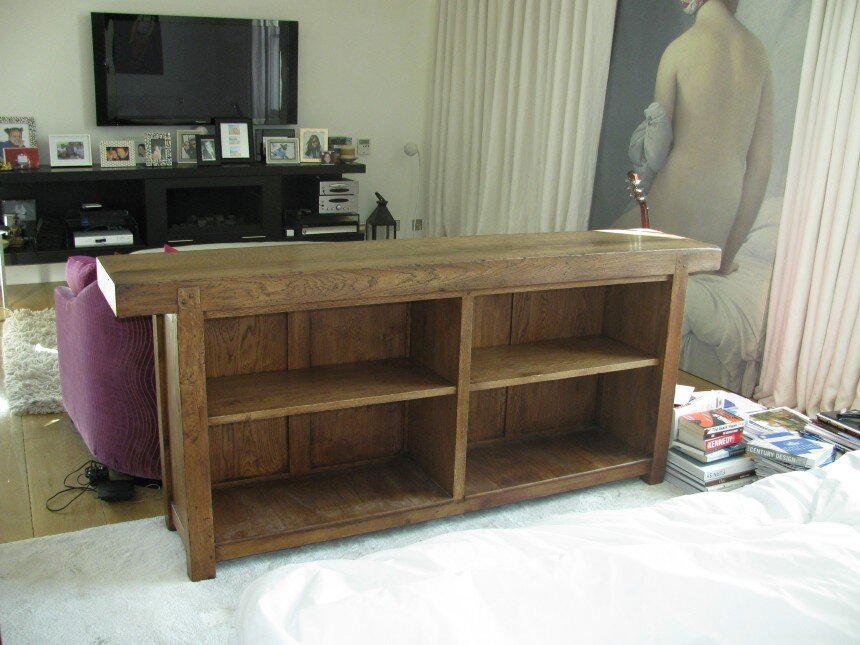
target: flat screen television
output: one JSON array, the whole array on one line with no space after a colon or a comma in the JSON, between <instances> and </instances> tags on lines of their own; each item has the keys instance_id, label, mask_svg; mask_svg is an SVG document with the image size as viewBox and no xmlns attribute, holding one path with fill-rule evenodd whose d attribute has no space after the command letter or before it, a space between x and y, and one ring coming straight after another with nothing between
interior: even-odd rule
<instances>
[{"instance_id":1,"label":"flat screen television","mask_svg":"<svg viewBox=\"0 0 860 645\"><path fill-rule=\"evenodd\" d=\"M297 124L298 23L294 21L210 18L110 13L91 13L97 125L204 124L217 117L244 117L261 124Z\"/></svg>"}]
</instances>

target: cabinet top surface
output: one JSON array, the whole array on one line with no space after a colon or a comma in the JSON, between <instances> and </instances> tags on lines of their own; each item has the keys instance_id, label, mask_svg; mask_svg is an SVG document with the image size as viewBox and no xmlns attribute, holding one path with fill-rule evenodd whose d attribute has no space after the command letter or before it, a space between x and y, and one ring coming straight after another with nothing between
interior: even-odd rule
<instances>
[{"instance_id":1,"label":"cabinet top surface","mask_svg":"<svg viewBox=\"0 0 860 645\"><path fill-rule=\"evenodd\" d=\"M580 281L621 279L673 274L677 260L683 258L689 271L717 270L721 249L698 241L661 234L619 230L414 239L305 244L99 257L99 285L118 316L176 312L178 288L199 287L203 310L212 312L307 304L311 302L355 302L442 292L455 296L466 292L531 285L573 283Z\"/></svg>"}]
</instances>

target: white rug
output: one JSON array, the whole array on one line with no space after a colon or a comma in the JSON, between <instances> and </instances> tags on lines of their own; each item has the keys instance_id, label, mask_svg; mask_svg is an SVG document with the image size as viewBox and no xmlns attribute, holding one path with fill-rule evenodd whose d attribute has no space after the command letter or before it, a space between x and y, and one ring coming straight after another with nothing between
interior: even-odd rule
<instances>
[{"instance_id":1,"label":"white rug","mask_svg":"<svg viewBox=\"0 0 860 645\"><path fill-rule=\"evenodd\" d=\"M16 414L40 414L64 411L60 389L55 311L51 309L37 311L19 309L13 311L4 321L2 344L6 394L10 410Z\"/></svg>"},{"instance_id":2,"label":"white rug","mask_svg":"<svg viewBox=\"0 0 860 645\"><path fill-rule=\"evenodd\" d=\"M184 552L178 535L167 531L160 517L0 545L0 631L4 645L77 643L120 644L224 644L232 641L231 621L241 593L248 584L270 570L286 564L334 558L356 558L456 530L480 528L511 528L529 525L561 513L648 506L682 493L668 482L651 487L636 479L440 520L273 553L218 563L216 579L194 583L187 580Z\"/></svg>"}]
</instances>

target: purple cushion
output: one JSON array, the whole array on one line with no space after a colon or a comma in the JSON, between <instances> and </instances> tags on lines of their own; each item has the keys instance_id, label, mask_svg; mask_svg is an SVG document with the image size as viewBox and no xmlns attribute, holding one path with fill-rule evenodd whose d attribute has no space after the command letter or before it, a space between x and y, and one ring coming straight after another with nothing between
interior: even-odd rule
<instances>
[{"instance_id":1,"label":"purple cushion","mask_svg":"<svg viewBox=\"0 0 860 645\"><path fill-rule=\"evenodd\" d=\"M73 256L68 258L65 272L67 284L75 295L79 294L83 288L96 281L96 260L94 257L82 256Z\"/></svg>"}]
</instances>

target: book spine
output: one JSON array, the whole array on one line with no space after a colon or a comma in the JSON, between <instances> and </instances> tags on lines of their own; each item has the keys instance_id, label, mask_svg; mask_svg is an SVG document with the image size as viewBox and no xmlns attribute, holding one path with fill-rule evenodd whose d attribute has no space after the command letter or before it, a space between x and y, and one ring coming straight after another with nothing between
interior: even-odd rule
<instances>
[{"instance_id":1,"label":"book spine","mask_svg":"<svg viewBox=\"0 0 860 645\"><path fill-rule=\"evenodd\" d=\"M747 451L752 454L761 456L778 462L805 467L811 467L812 465L808 459L804 457L762 447L763 446L747 445Z\"/></svg>"},{"instance_id":2,"label":"book spine","mask_svg":"<svg viewBox=\"0 0 860 645\"><path fill-rule=\"evenodd\" d=\"M707 465L695 463L682 454L671 449L668 456L669 462L679 469L684 471L701 483L702 483L743 472L751 472L754 468L754 463L749 459L740 457L732 459L730 463L722 464L715 462Z\"/></svg>"},{"instance_id":3,"label":"book spine","mask_svg":"<svg viewBox=\"0 0 860 645\"><path fill-rule=\"evenodd\" d=\"M742 430L731 434L711 439L706 439L704 443L704 451L709 452L725 448L740 443L743 439L743 435Z\"/></svg>"},{"instance_id":4,"label":"book spine","mask_svg":"<svg viewBox=\"0 0 860 645\"><path fill-rule=\"evenodd\" d=\"M685 430L691 434L698 437L703 438L713 437L736 432L743 429L746 424L743 422L726 424L709 428L703 428L700 426L686 422L682 419L679 424L679 428Z\"/></svg>"}]
</instances>

